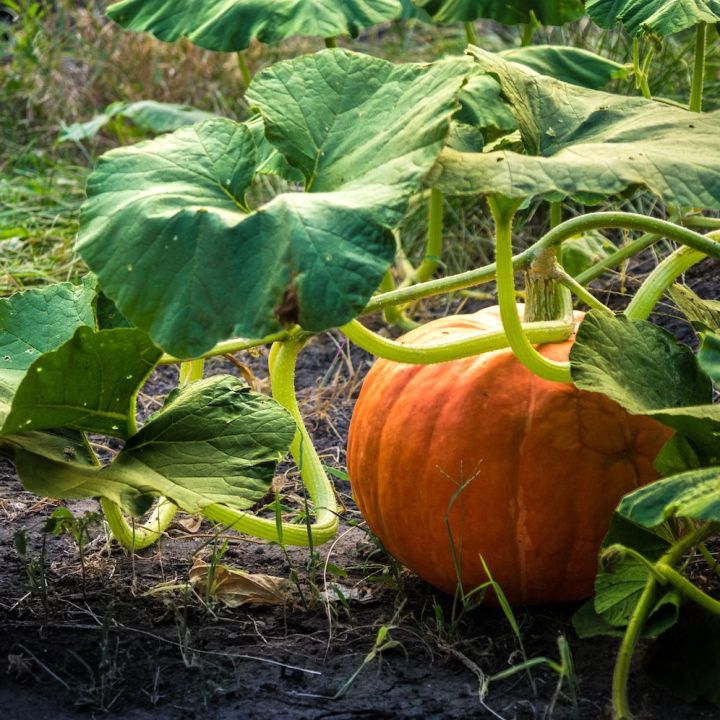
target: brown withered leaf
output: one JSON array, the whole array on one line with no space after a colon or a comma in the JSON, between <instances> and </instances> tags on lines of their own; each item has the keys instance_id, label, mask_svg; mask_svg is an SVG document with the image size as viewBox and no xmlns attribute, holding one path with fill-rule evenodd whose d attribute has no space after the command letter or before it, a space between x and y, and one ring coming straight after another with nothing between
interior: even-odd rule
<instances>
[{"instance_id":1,"label":"brown withered leaf","mask_svg":"<svg viewBox=\"0 0 720 720\"><path fill-rule=\"evenodd\" d=\"M195 515L187 516L175 521L187 532L193 534L199 532L203 521L202 515L199 514Z\"/></svg>"},{"instance_id":2,"label":"brown withered leaf","mask_svg":"<svg viewBox=\"0 0 720 720\"><path fill-rule=\"evenodd\" d=\"M248 604L259 605L283 605L291 601L291 585L287 579L270 575L249 573L223 565L215 565L212 586L208 591L208 577L210 573L210 565L200 559L196 559L189 573L189 578L192 585L203 595L208 594L228 607L233 608Z\"/></svg>"}]
</instances>

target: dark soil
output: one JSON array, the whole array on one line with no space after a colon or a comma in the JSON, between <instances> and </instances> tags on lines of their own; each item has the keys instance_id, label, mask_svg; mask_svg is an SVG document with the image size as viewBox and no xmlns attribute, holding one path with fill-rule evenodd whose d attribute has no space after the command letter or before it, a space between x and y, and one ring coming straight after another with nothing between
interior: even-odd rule
<instances>
[{"instance_id":1,"label":"dark soil","mask_svg":"<svg viewBox=\"0 0 720 720\"><path fill-rule=\"evenodd\" d=\"M522 650L500 610L477 608L452 625L452 600L394 565L369 537L353 504L348 482L335 480L346 509L337 541L316 550L290 549L286 556L279 547L233 536L221 562L248 570L286 577L297 572L299 588L287 606L230 609L196 594L186 582L195 552L206 558L212 551L212 528L205 524L198 530L175 523L162 543L132 557L108 540L101 526L94 527L86 551L84 580L76 546L69 537L45 536L42 525L58 503L34 497L22 489L9 463L0 466L0 716L4 720L63 720L121 716L125 720L190 720L197 718L273 717L278 718L609 718L610 686L618 639L578 640L570 621L576 605L515 610L526 657L558 659L557 638L566 637L572 653L577 683L577 711L573 708L567 683L558 691L558 676L550 669L537 668L491 684L483 701L479 694L480 679L522 661ZM327 464L344 468L344 440L360 380L370 363L366 355L354 349L350 357L338 336L326 334L316 339L301 356L297 381L310 429ZM674 720L720 717L709 704L683 702L650 683L638 654L630 696L641 717ZM176 371L165 367L154 375L141 398L145 414L175 382ZM690 286L705 297L717 297L716 263L707 263L699 273L688 276ZM383 625L395 643L368 661L342 696L336 696L372 650ZM280 468L287 496L300 492L293 469ZM17 531L25 532L28 553L20 558L12 544ZM70 503L76 514L97 509L93 501ZM212 361L210 372L236 371L225 361ZM262 376L263 359L250 360ZM693 333L677 326L688 339Z\"/></svg>"}]
</instances>

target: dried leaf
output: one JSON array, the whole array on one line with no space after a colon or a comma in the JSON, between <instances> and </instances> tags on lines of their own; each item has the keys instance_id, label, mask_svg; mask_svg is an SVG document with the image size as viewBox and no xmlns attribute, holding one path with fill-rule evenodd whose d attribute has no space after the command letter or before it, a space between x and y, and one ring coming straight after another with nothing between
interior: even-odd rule
<instances>
[{"instance_id":1,"label":"dried leaf","mask_svg":"<svg viewBox=\"0 0 720 720\"><path fill-rule=\"evenodd\" d=\"M177 520L177 524L181 526L185 531L191 534L197 533L201 527L203 518L201 514L196 514Z\"/></svg>"},{"instance_id":2,"label":"dried leaf","mask_svg":"<svg viewBox=\"0 0 720 720\"><path fill-rule=\"evenodd\" d=\"M212 569L211 565L199 559L194 562L189 574L190 581L201 594L208 594L228 607L233 608L248 604L259 605L285 605L290 599L290 582L284 578L262 574L254 574L222 565L217 565ZM212 572L211 587L208 589L208 580Z\"/></svg>"}]
</instances>

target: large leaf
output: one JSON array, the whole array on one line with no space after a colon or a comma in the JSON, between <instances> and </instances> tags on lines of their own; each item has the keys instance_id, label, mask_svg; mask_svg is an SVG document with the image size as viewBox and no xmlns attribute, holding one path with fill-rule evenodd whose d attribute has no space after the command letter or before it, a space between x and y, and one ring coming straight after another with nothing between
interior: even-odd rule
<instances>
[{"instance_id":1,"label":"large leaf","mask_svg":"<svg viewBox=\"0 0 720 720\"><path fill-rule=\"evenodd\" d=\"M584 319L570 354L573 381L580 389L603 393L623 406L629 413L649 415L681 432L710 460L718 455L717 433L720 432L720 405L712 405L712 384L709 377L703 372L690 348L677 342L671 334L647 321L632 320L591 312Z\"/></svg>"},{"instance_id":2,"label":"large leaf","mask_svg":"<svg viewBox=\"0 0 720 720\"><path fill-rule=\"evenodd\" d=\"M518 24L531 22L531 11L541 23L547 25L561 25L581 17L584 11L582 0L504 0L500 2L496 0L415 0L416 4L427 12L435 23L449 23L475 20L479 18L489 18L505 24Z\"/></svg>"},{"instance_id":3,"label":"large leaf","mask_svg":"<svg viewBox=\"0 0 720 720\"><path fill-rule=\"evenodd\" d=\"M646 586L650 576L647 566L629 554L616 561L611 571L600 571L596 579L594 606L595 611L604 622L613 627L623 627L628 623ZM650 627L646 629L645 635L662 633L676 622L679 608L682 603L682 596L678 591L671 589L660 597L653 607L650 617Z\"/></svg>"},{"instance_id":4,"label":"large leaf","mask_svg":"<svg viewBox=\"0 0 720 720\"><path fill-rule=\"evenodd\" d=\"M89 431L116 437L128 437L135 429L135 402L137 393L155 366L162 353L141 330L133 329L104 330L95 333L91 328L80 326L72 338L55 350L43 354L31 365L14 393L6 418L1 417L0 435L9 435L29 431L64 427Z\"/></svg>"},{"instance_id":5,"label":"large leaf","mask_svg":"<svg viewBox=\"0 0 720 720\"><path fill-rule=\"evenodd\" d=\"M478 49L471 49L481 68L498 78L505 98L517 119L526 153L499 150L477 153L462 153L448 149L439 157L435 180L439 187L449 193L468 194L494 193L511 198L526 198L539 195L555 200L569 195L590 203L612 195L646 189L673 205L720 209L720 112L701 114L641 98L626 97L578 87L541 75Z\"/></svg>"},{"instance_id":6,"label":"large leaf","mask_svg":"<svg viewBox=\"0 0 720 720\"><path fill-rule=\"evenodd\" d=\"M148 332L157 344L181 358L200 354L228 336L263 337L287 324L300 323L310 331L345 323L362 309L394 256L393 234L373 222L369 208L381 206L383 197L378 190L333 193L281 195L254 213L244 206L244 195L253 176L255 148L250 130L229 120L212 121L139 145L110 152L99 163L88 184L89 200L82 211L78 250L99 279L105 292L132 323Z\"/></svg>"},{"instance_id":7,"label":"large leaf","mask_svg":"<svg viewBox=\"0 0 720 720\"><path fill-rule=\"evenodd\" d=\"M431 168L447 137L451 116L458 108L458 95L467 75L477 72L465 58L425 65L415 64L395 65L384 60L345 51L325 51L272 65L255 77L247 94L248 101L263 114L267 137L287 159L290 164L303 172L309 191L321 192L370 186L385 187L383 222L392 226L399 221L409 193L413 191Z\"/></svg>"},{"instance_id":8,"label":"large leaf","mask_svg":"<svg viewBox=\"0 0 720 720\"><path fill-rule=\"evenodd\" d=\"M143 511L148 495L164 495L189 512L197 512L209 504L220 503L239 509L248 509L268 492L276 463L287 451L296 430L294 422L287 412L270 398L250 391L237 379L227 376L214 376L171 394L163 408L131 439L109 467L92 468L75 461L52 460L24 449L16 449L15 460L20 478L27 489L38 494L62 498L106 497L132 512Z\"/></svg>"},{"instance_id":9,"label":"large leaf","mask_svg":"<svg viewBox=\"0 0 720 720\"><path fill-rule=\"evenodd\" d=\"M586 9L589 16L601 27L610 28L621 22L629 34L637 35L647 31L658 35L666 36L694 26L701 22L712 23L720 22L720 0L586 0Z\"/></svg>"},{"instance_id":10,"label":"large leaf","mask_svg":"<svg viewBox=\"0 0 720 720\"><path fill-rule=\"evenodd\" d=\"M252 128L219 118L137 146L111 151L101 159L88 184L89 199L82 211L78 249L122 314L166 350L181 357L197 356L228 336L261 337L295 323L312 332L346 323L364 307L395 255L395 242L389 227L400 221L410 192L418 187L446 138L467 64L458 61L430 66L395 66L356 54L330 51L271 70L257 82L272 97L272 107L261 101L267 124L288 159L307 172L312 192L283 194L256 210L249 209L244 198L256 170L256 146ZM354 92L334 96L354 109L331 116L317 95L348 84ZM287 72L293 67L303 67L315 92L288 99L303 86L303 76ZM353 77L369 67L374 71L363 75L375 92L354 84ZM313 173L305 146L307 137L313 139ZM275 103L287 103L291 127ZM287 77L288 94L275 84L278 77ZM323 117L334 120L335 131L328 134ZM368 114L365 122L350 122L361 111ZM260 105L262 92L255 88L253 99Z\"/></svg>"},{"instance_id":11,"label":"large leaf","mask_svg":"<svg viewBox=\"0 0 720 720\"><path fill-rule=\"evenodd\" d=\"M402 3L398 0L314 0L122 0L110 6L107 11L110 17L127 29L150 32L159 39L170 42L186 37L194 44L207 49L227 52L242 50L254 39L267 43L275 43L292 36L328 37L343 34L356 35L360 29L399 17L402 12Z\"/></svg>"},{"instance_id":12,"label":"large leaf","mask_svg":"<svg viewBox=\"0 0 720 720\"><path fill-rule=\"evenodd\" d=\"M66 283L21 292L0 300L0 424L8 413L11 399L30 366L44 353L54 350L71 338L79 326L94 327L95 323L93 304L96 290L90 281L77 286Z\"/></svg>"},{"instance_id":13,"label":"large leaf","mask_svg":"<svg viewBox=\"0 0 720 720\"><path fill-rule=\"evenodd\" d=\"M504 50L498 54L506 60L525 65L540 73L571 84L593 89L604 88L612 79L625 79L629 74L626 66L586 50L569 46L535 45Z\"/></svg>"},{"instance_id":14,"label":"large leaf","mask_svg":"<svg viewBox=\"0 0 720 720\"><path fill-rule=\"evenodd\" d=\"M647 527L655 527L669 518L675 516L701 521L720 522L720 466L695 469L666 478L634 491L623 498L617 510L621 515L638 524Z\"/></svg>"}]
</instances>

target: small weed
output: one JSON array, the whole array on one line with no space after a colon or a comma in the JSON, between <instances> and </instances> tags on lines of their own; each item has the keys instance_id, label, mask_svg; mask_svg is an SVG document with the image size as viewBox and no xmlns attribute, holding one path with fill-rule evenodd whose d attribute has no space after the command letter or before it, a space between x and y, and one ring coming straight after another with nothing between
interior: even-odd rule
<instances>
[{"instance_id":1,"label":"small weed","mask_svg":"<svg viewBox=\"0 0 720 720\"><path fill-rule=\"evenodd\" d=\"M67 534L75 541L78 550L81 568L83 594L85 594L86 582L86 544L89 539L89 529L100 524L102 517L98 512L86 512L80 516L75 516L67 507L58 507L51 515L44 527L44 532L59 536Z\"/></svg>"}]
</instances>

